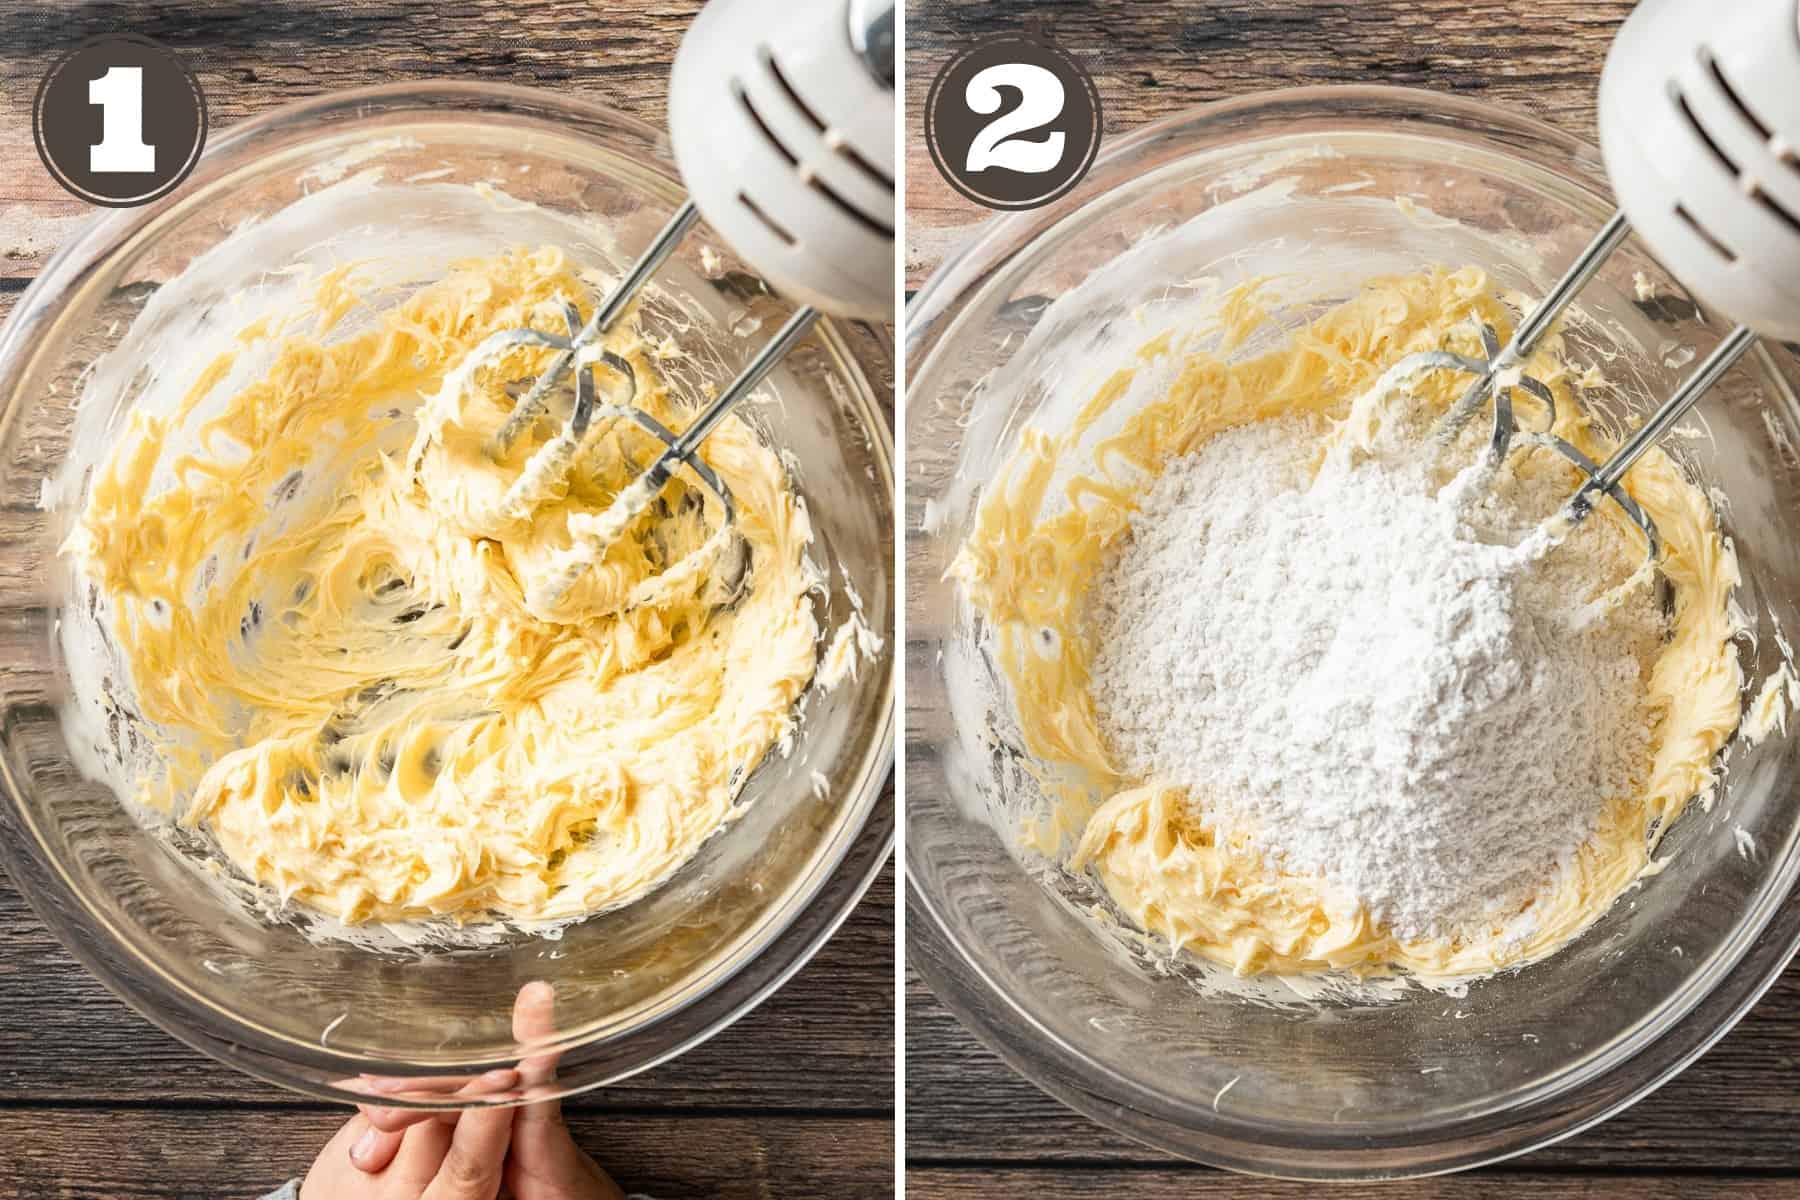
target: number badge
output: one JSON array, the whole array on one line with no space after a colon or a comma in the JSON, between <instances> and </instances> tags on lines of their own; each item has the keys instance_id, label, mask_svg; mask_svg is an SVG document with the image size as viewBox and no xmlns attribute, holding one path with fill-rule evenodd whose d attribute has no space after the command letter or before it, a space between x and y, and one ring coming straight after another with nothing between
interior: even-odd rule
<instances>
[{"instance_id":1,"label":"number badge","mask_svg":"<svg viewBox=\"0 0 1800 1200\"><path fill-rule=\"evenodd\" d=\"M171 192L192 170L204 144L207 125L204 98L197 81L172 51L149 39L132 35L113 35L87 41L56 60L39 86L33 113L34 138L45 167L69 191L90 203L110 207L130 207L147 203Z\"/></svg>"},{"instance_id":2,"label":"number badge","mask_svg":"<svg viewBox=\"0 0 1800 1200\"><path fill-rule=\"evenodd\" d=\"M926 142L940 174L961 194L984 206L997 209L1029 209L1051 202L1075 186L1091 166L1100 141L1101 111L1097 88L1079 63L1059 47L1034 38L1008 34L985 40L954 58L936 77L928 94L924 114Z\"/></svg>"}]
</instances>

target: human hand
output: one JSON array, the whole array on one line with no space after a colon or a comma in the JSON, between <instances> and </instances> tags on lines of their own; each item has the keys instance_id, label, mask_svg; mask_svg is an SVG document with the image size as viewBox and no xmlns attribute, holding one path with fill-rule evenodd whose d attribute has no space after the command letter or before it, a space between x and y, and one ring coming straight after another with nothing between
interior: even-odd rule
<instances>
[{"instance_id":1,"label":"human hand","mask_svg":"<svg viewBox=\"0 0 1800 1200\"><path fill-rule=\"evenodd\" d=\"M504 1169L504 1181L516 1200L625 1200L623 1191L590 1157L576 1146L564 1120L559 1099L525 1104L516 1110L511 1144ZM513 1021L515 1038L524 1044L554 1035L554 989L546 982L533 982L522 988L515 1002ZM548 1090L555 1077L556 1054L550 1054L524 1059L520 1065L521 1082L528 1097L535 1090Z\"/></svg>"},{"instance_id":2,"label":"human hand","mask_svg":"<svg viewBox=\"0 0 1800 1200\"><path fill-rule=\"evenodd\" d=\"M622 1190L574 1142L562 1114L560 1102L552 1098L504 1110L473 1110L463 1113L364 1105L358 1119L362 1124L355 1139L349 1140L341 1157L370 1179L399 1163L416 1130L457 1125L478 1113L501 1113L512 1121L511 1139L501 1178L513 1200L625 1200ZM556 1054L525 1058L517 1071L492 1071L472 1081L463 1079L365 1080L365 1090L418 1099L487 1096L510 1093L548 1092L555 1078ZM536 981L522 988L514 1004L514 1038L527 1043L554 1035L554 991L550 984ZM337 1192L326 1192L326 1200L336 1200ZM367 1195L388 1200L387 1192Z\"/></svg>"},{"instance_id":3,"label":"human hand","mask_svg":"<svg viewBox=\"0 0 1800 1200\"><path fill-rule=\"evenodd\" d=\"M453 1123L429 1119L416 1123L402 1134L386 1134L371 1123L368 1114L360 1113L345 1124L320 1153L301 1185L300 1200L495 1200L499 1192L513 1125L513 1112L507 1108L463 1111ZM371 1168L367 1154L358 1157L355 1148L391 1138L395 1141L385 1149L386 1160Z\"/></svg>"}]
</instances>

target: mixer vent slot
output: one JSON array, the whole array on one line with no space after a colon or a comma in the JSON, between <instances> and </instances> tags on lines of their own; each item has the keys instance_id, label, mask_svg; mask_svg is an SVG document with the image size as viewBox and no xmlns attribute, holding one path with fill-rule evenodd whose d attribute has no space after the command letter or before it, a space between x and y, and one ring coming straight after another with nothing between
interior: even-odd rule
<instances>
[{"instance_id":1,"label":"mixer vent slot","mask_svg":"<svg viewBox=\"0 0 1800 1200\"><path fill-rule=\"evenodd\" d=\"M1774 215L1796 233L1800 235L1800 217L1794 214L1774 197L1752 182L1750 194Z\"/></svg>"},{"instance_id":2,"label":"mixer vent slot","mask_svg":"<svg viewBox=\"0 0 1800 1200\"><path fill-rule=\"evenodd\" d=\"M1747 175L1727 153L1699 119L1678 86L1671 84L1671 94L1682 116L1719 163L1729 172L1742 190L1772 215L1796 232L1800 232L1800 218L1759 185L1753 175ZM1719 93L1750 129L1766 144L1772 141L1772 131L1749 108L1724 74L1718 61L1709 48L1701 47L1699 58ZM1790 166L1800 169L1800 164L1790 155L1779 156ZM1683 213L1690 224L1696 224L1690 214Z\"/></svg>"},{"instance_id":3,"label":"mixer vent slot","mask_svg":"<svg viewBox=\"0 0 1800 1200\"><path fill-rule=\"evenodd\" d=\"M1707 47L1700 50L1701 59L1720 92L1742 119L1776 155L1777 160L1800 172L1800 161L1796 161L1791 148L1776 145L1772 129L1755 114L1726 77L1715 55ZM1800 234L1800 217L1763 189L1753 179L1749 181L1749 194L1792 230Z\"/></svg>"},{"instance_id":4,"label":"mixer vent slot","mask_svg":"<svg viewBox=\"0 0 1800 1200\"><path fill-rule=\"evenodd\" d=\"M826 198L835 206L870 231L880 236L891 239L895 231L891 224L882 221L864 212L812 173L806 179L811 188Z\"/></svg>"},{"instance_id":5,"label":"mixer vent slot","mask_svg":"<svg viewBox=\"0 0 1800 1200\"><path fill-rule=\"evenodd\" d=\"M761 57L771 76L793 105L810 123L835 152L843 157L885 190L892 191L896 185L893 175L881 169L840 137L834 137L827 126L793 86L770 50L764 46Z\"/></svg>"},{"instance_id":6,"label":"mixer vent slot","mask_svg":"<svg viewBox=\"0 0 1800 1200\"><path fill-rule=\"evenodd\" d=\"M740 191L738 198L748 211L754 216L772 233L786 245L793 246L797 244L795 236L770 216L745 193Z\"/></svg>"},{"instance_id":7,"label":"mixer vent slot","mask_svg":"<svg viewBox=\"0 0 1800 1200\"><path fill-rule=\"evenodd\" d=\"M1700 50L1701 61L1722 93L1734 108L1766 143L1772 136L1772 130L1754 114L1725 76L1715 55L1707 47Z\"/></svg>"},{"instance_id":8,"label":"mixer vent slot","mask_svg":"<svg viewBox=\"0 0 1800 1200\"><path fill-rule=\"evenodd\" d=\"M761 57L772 77L794 106L812 125L817 132L823 134L827 127L791 84L768 48L763 47Z\"/></svg>"},{"instance_id":9,"label":"mixer vent slot","mask_svg":"<svg viewBox=\"0 0 1800 1200\"><path fill-rule=\"evenodd\" d=\"M1737 255L1713 234L1700 224L1683 205L1677 204L1675 210L1676 215L1686 223L1698 237L1728 262L1736 262Z\"/></svg>"},{"instance_id":10,"label":"mixer vent slot","mask_svg":"<svg viewBox=\"0 0 1800 1200\"><path fill-rule=\"evenodd\" d=\"M790 166L798 168L799 162L798 157L778 138L751 101L749 94L740 82L734 81L733 90L738 100L747 114L760 131L765 141L778 151Z\"/></svg>"},{"instance_id":11,"label":"mixer vent slot","mask_svg":"<svg viewBox=\"0 0 1800 1200\"><path fill-rule=\"evenodd\" d=\"M802 167L799 158L775 133L757 109L741 83L733 83L735 95L768 144L773 147L788 164L797 171L810 188L821 195L835 207L880 235L891 238L894 229L862 212L834 189L819 179L815 173ZM773 230L777 231L788 244L794 244L796 239L770 219L763 211L750 204L758 217Z\"/></svg>"},{"instance_id":12,"label":"mixer vent slot","mask_svg":"<svg viewBox=\"0 0 1800 1200\"><path fill-rule=\"evenodd\" d=\"M895 187L895 180L891 173L885 171L862 155L853 145L840 141L835 149L870 177L879 183L885 190L892 191Z\"/></svg>"},{"instance_id":13,"label":"mixer vent slot","mask_svg":"<svg viewBox=\"0 0 1800 1200\"><path fill-rule=\"evenodd\" d=\"M803 164L799 154L782 141L757 107L741 80L733 80L732 92L765 141L796 171L807 186L838 210L879 236L891 239L895 233L892 225L865 212ZM812 126L816 134L828 144L842 140L830 136L825 126L789 83L765 46L760 57L772 78L791 104ZM836 152L891 190L894 182L878 171L861 156L846 146L835 145ZM765 225L778 233L788 245L797 244L797 239L741 194L744 201Z\"/></svg>"},{"instance_id":14,"label":"mixer vent slot","mask_svg":"<svg viewBox=\"0 0 1800 1200\"><path fill-rule=\"evenodd\" d=\"M1687 123L1724 169L1736 179L1741 173L1737 165L1726 153L1696 116L1684 95L1677 88L1673 93L1677 106Z\"/></svg>"}]
</instances>

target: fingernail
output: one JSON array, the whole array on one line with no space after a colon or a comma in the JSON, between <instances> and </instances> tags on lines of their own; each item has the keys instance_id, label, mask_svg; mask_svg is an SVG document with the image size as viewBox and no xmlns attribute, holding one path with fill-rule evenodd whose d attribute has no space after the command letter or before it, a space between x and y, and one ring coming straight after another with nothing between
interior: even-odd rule
<instances>
[{"instance_id":1,"label":"fingernail","mask_svg":"<svg viewBox=\"0 0 1800 1200\"><path fill-rule=\"evenodd\" d=\"M379 1131L372 1127L363 1132L353 1144L350 1150L350 1155L354 1161L367 1158L374 1151L379 1135Z\"/></svg>"}]
</instances>

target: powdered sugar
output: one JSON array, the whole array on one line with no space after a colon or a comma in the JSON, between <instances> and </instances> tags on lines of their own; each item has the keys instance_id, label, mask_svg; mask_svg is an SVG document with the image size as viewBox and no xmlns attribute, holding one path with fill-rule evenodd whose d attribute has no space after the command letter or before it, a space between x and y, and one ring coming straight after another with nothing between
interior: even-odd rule
<instances>
[{"instance_id":1,"label":"powdered sugar","mask_svg":"<svg viewBox=\"0 0 1800 1200\"><path fill-rule=\"evenodd\" d=\"M1414 441L1363 456L1335 455L1313 474L1323 429L1297 419L1228 430L1166 468L1089 594L1090 692L1115 766L1126 776L1171 782L1187 790L1202 826L1247 835L1275 864L1348 890L1403 938L1452 936L1512 920L1571 861L1610 798L1630 795L1648 768L1652 719L1643 702L1643 672L1657 646L1661 617L1644 587L1588 621L1592 599L1630 573L1640 551L1590 521L1561 549L1535 560L1515 546L1573 487L1561 469L1448 492L1481 498L1466 509L1439 497L1444 472L1423 461Z\"/></svg>"}]
</instances>

